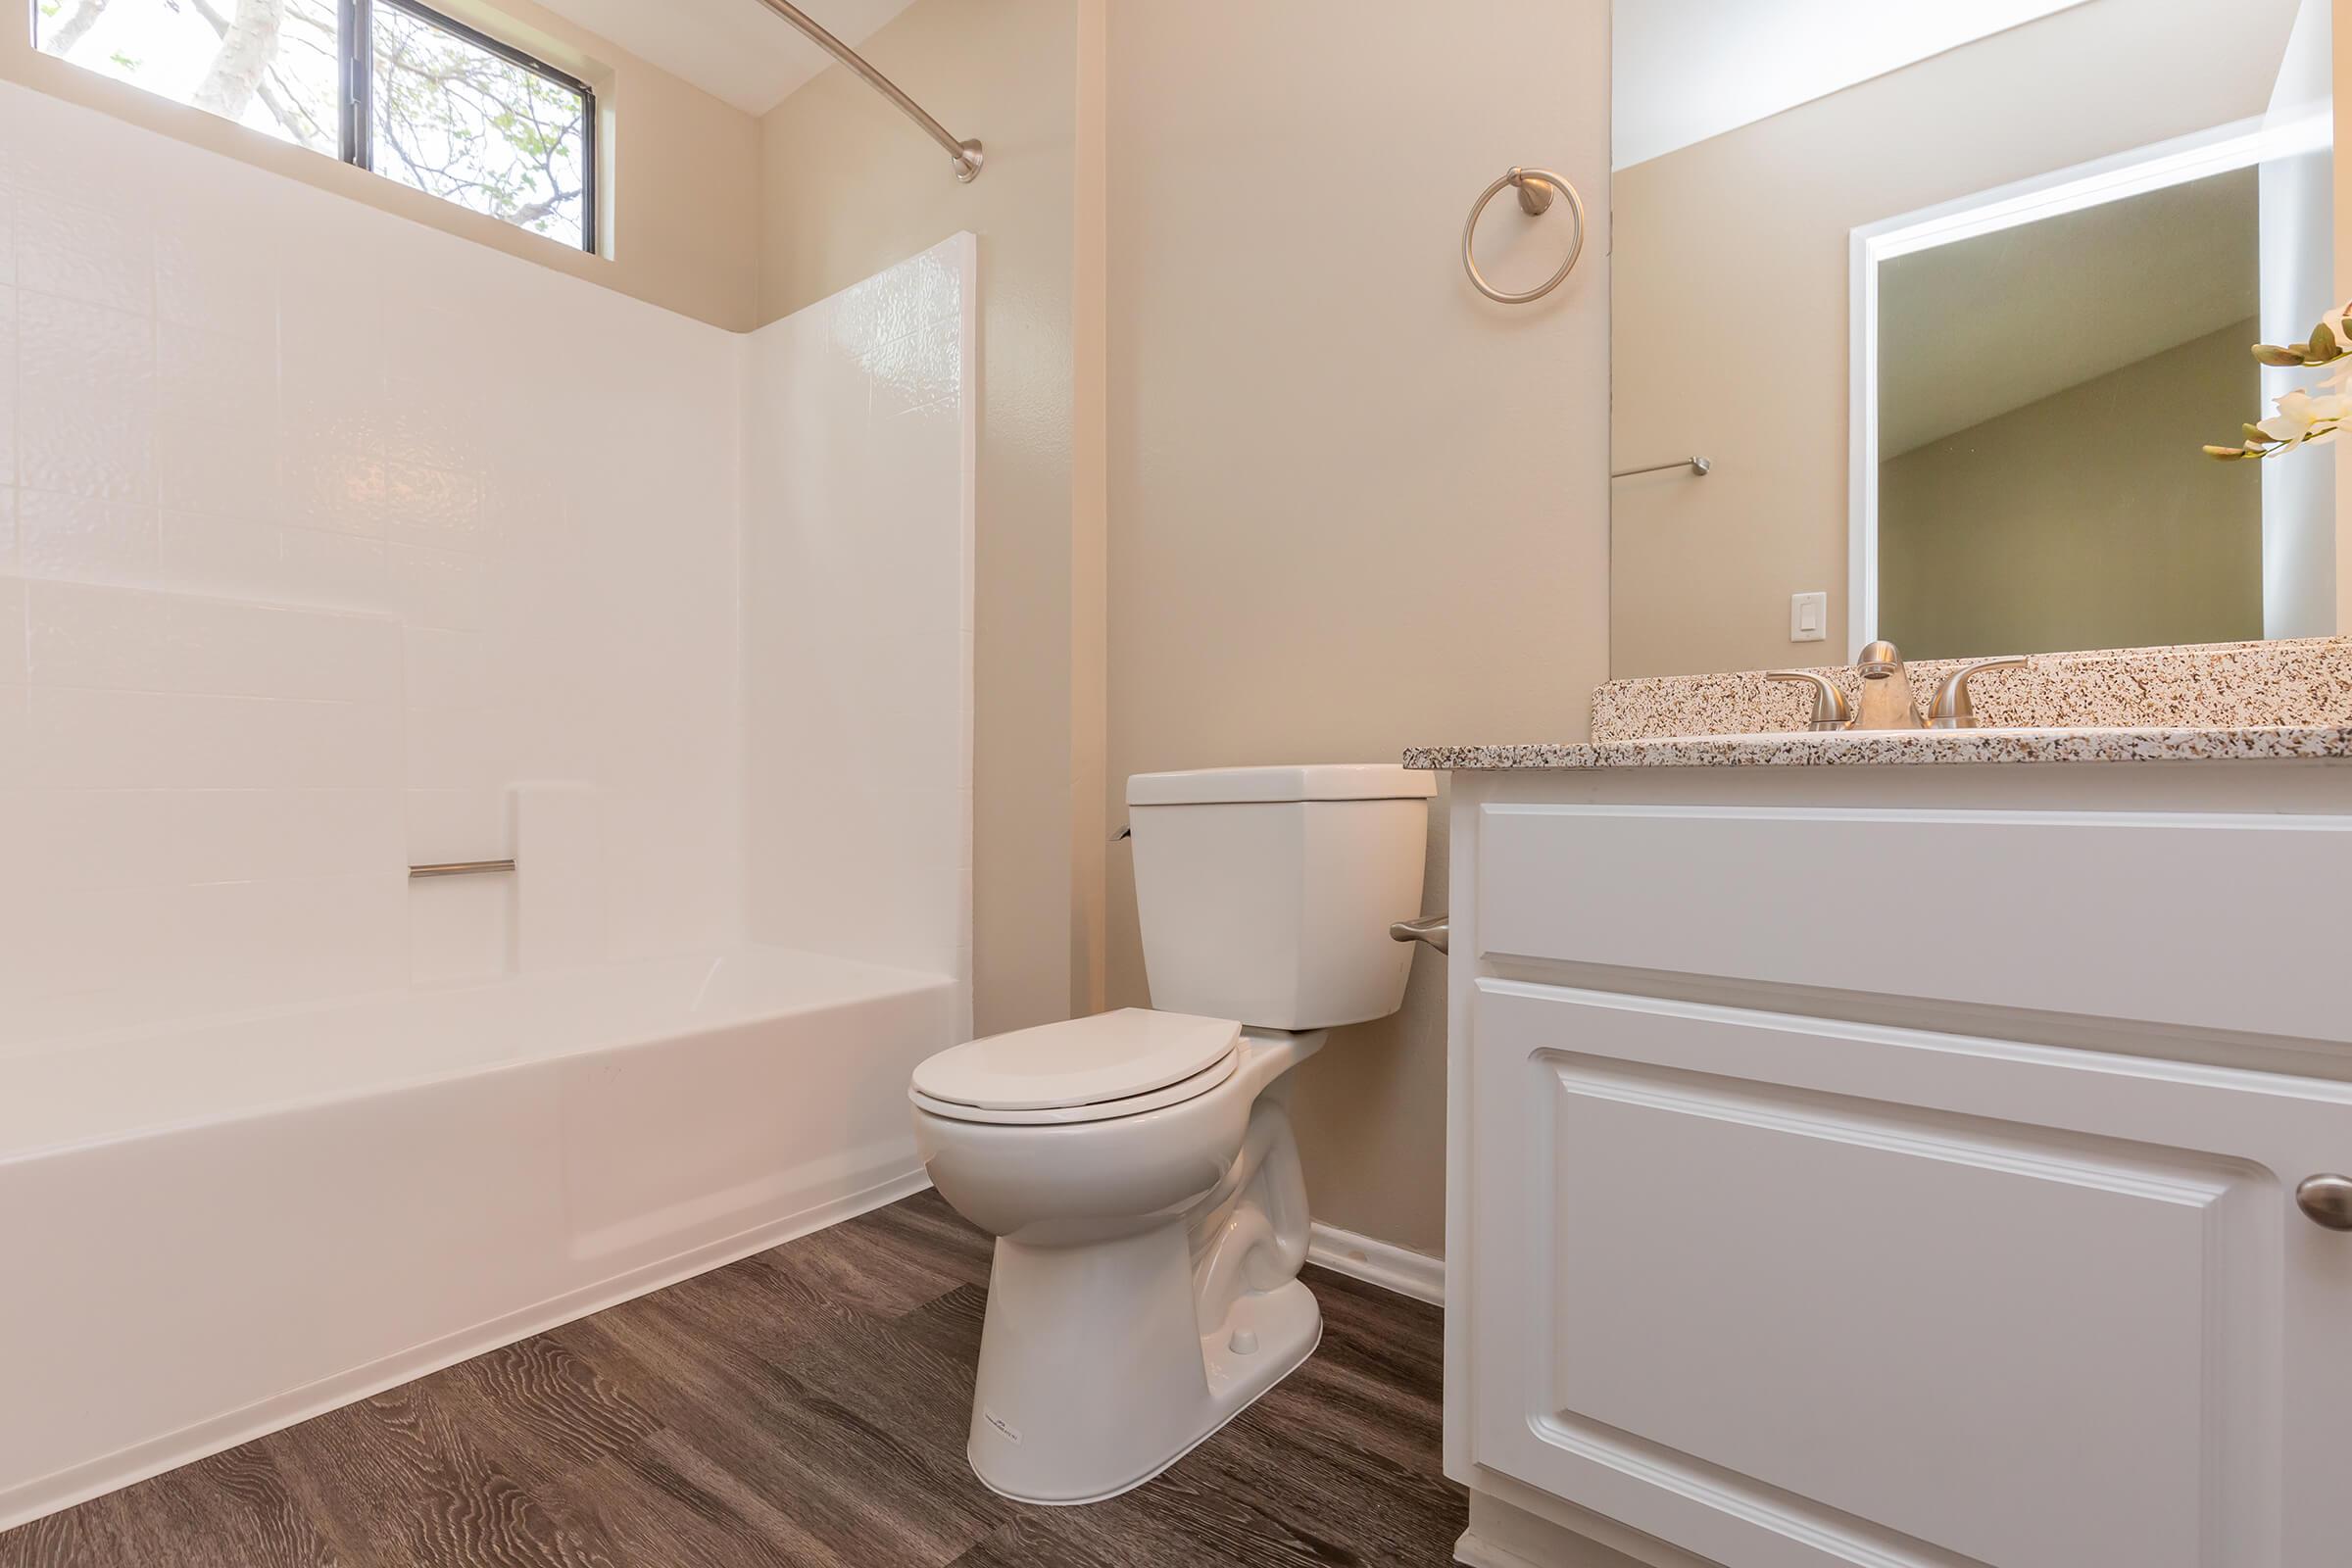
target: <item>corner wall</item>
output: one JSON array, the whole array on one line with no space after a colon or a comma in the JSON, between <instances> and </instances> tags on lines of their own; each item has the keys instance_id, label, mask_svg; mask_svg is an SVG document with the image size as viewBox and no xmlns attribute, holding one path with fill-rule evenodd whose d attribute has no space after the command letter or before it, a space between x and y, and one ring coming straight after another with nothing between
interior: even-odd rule
<instances>
[{"instance_id":1,"label":"corner wall","mask_svg":"<svg viewBox=\"0 0 2352 1568\"><path fill-rule=\"evenodd\" d=\"M1349 0L1190 0L1113 8L1109 35L1110 284L1109 811L1121 821L1130 772L1285 761L1390 760L1414 742L1572 740L1588 732L1590 692L1607 673L1608 0L1384 9L1376 25ZM1295 1111L1317 1219L1427 1252L1444 1250L1446 961L1423 952L1401 1015L1343 1032L1303 1072ZM1517 163L1558 169L1582 188L1593 224L1578 271L1554 295L1531 307L1496 306L1474 293L1458 257L1462 219L1484 185ZM1507 200L1494 203L1479 243L1506 287L1549 272L1565 243L1565 212L1531 223ZM1113 1004L1145 1001L1129 857L1121 846L1109 861ZM1441 802L1433 819L1428 907L1446 907Z\"/></svg>"},{"instance_id":2,"label":"corner wall","mask_svg":"<svg viewBox=\"0 0 2352 1568\"><path fill-rule=\"evenodd\" d=\"M784 316L964 229L978 236L980 344L976 623L974 1008L983 1034L1065 1018L1100 1006L1098 929L1102 886L1090 861L1107 836L1101 814L1102 480L1081 446L1080 427L1100 402L1101 212L1101 0L917 0L859 48L956 134L983 139L990 163L973 184L957 184L943 152L862 80L836 66L795 92L763 121L762 318Z\"/></svg>"},{"instance_id":3,"label":"corner wall","mask_svg":"<svg viewBox=\"0 0 2352 1568\"><path fill-rule=\"evenodd\" d=\"M2261 333L2250 318L2035 401L1882 463L1880 630L1913 661L1969 658L1992 649L2023 654L2260 640L2264 634L2263 495L2238 466L2204 460L2197 451L2216 429L2228 432L2261 402L2262 376L2245 350Z\"/></svg>"}]
</instances>

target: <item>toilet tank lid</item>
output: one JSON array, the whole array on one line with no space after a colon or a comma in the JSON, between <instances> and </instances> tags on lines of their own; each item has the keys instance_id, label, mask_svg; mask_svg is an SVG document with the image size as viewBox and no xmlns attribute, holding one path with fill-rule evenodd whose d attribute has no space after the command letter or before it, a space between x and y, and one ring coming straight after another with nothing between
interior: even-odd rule
<instances>
[{"instance_id":1,"label":"toilet tank lid","mask_svg":"<svg viewBox=\"0 0 2352 1568\"><path fill-rule=\"evenodd\" d=\"M1436 792L1435 773L1385 763L1334 763L1249 767L1140 774L1129 778L1127 800L1130 806L1348 801L1432 798Z\"/></svg>"}]
</instances>

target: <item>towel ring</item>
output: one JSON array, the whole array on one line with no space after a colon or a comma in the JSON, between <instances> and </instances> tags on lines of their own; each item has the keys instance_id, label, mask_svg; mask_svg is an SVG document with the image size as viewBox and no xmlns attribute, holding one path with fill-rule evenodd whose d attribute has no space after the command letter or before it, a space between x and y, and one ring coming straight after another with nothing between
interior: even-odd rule
<instances>
[{"instance_id":1,"label":"towel ring","mask_svg":"<svg viewBox=\"0 0 2352 1568\"><path fill-rule=\"evenodd\" d=\"M1486 188L1474 205L1464 228L1462 250L1464 266L1472 282L1487 298L1505 305L1529 304L1548 294L1569 276L1579 261L1586 237L1586 215L1584 203L1574 186L1560 175L1547 170L1515 166ZM1507 292L1494 288L1480 271L1474 253L1475 229L1485 208L1506 187L1517 187L1522 208L1531 217L1541 215L1549 209L1555 191L1566 194L1575 223L1574 239L1562 265L1545 282L1526 292Z\"/></svg>"}]
</instances>

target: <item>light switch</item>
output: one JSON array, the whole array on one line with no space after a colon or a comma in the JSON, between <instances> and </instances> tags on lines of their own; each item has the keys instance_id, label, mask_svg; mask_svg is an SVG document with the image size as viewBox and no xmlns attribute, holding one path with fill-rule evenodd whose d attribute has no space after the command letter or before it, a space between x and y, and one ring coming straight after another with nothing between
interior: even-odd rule
<instances>
[{"instance_id":1,"label":"light switch","mask_svg":"<svg viewBox=\"0 0 2352 1568\"><path fill-rule=\"evenodd\" d=\"M1790 642L1825 641L1827 636L1827 592L1792 594L1790 604Z\"/></svg>"}]
</instances>

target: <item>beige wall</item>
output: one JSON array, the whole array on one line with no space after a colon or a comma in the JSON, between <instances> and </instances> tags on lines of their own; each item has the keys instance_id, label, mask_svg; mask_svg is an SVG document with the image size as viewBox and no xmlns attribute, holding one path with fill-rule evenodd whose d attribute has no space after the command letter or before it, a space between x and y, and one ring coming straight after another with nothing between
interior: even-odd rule
<instances>
[{"instance_id":1,"label":"beige wall","mask_svg":"<svg viewBox=\"0 0 2352 1568\"><path fill-rule=\"evenodd\" d=\"M944 154L864 83L837 67L797 91L764 120L760 315L778 318L962 229L978 234L981 318L976 738L975 1013L983 1033L1062 1018L1098 1005L1103 840L1102 473L1100 429L1102 298L1102 0L918 0L861 46L866 55L957 134L982 138L989 162L975 183L956 184Z\"/></svg>"},{"instance_id":2,"label":"beige wall","mask_svg":"<svg viewBox=\"0 0 2352 1568\"><path fill-rule=\"evenodd\" d=\"M582 252L223 120L35 52L21 16L0 29L0 76L261 167L732 330L748 331L758 323L758 123L753 118L524 0L444 0L442 10L521 45L597 86L607 122L609 225L605 256Z\"/></svg>"},{"instance_id":3,"label":"beige wall","mask_svg":"<svg viewBox=\"0 0 2352 1568\"><path fill-rule=\"evenodd\" d=\"M2248 0L2228 27L2213 26L2206 0L2097 0L1618 173L1614 189L1617 227L1613 449L1619 468L1699 451L1717 463L1705 480L1668 473L1615 484L1611 672L1626 675L1714 671L1840 659L1846 618L1849 237L1851 229L2012 181L2263 113L2298 0ZM1823 589L1830 595L1829 644L1788 641L1788 596Z\"/></svg>"},{"instance_id":4,"label":"beige wall","mask_svg":"<svg viewBox=\"0 0 2352 1568\"><path fill-rule=\"evenodd\" d=\"M1583 733L1606 650L1607 0L1498 0L1446 7L1384 7L1376 26L1353 0L1190 0L1115 6L1110 19L1110 780L1114 810L1129 772L1224 764L1392 759L1412 742L1573 738ZM1432 1252L1444 1242L1445 962L1422 955L1402 1015L1342 1033L1303 1072L1297 1116L1318 1218ZM1480 188L1515 162L1556 167L1592 197L1594 231L1575 278L1539 306L1497 307L1472 292L1457 257L1460 222ZM1145 1001L1128 855L1111 858L1112 1002ZM1541 275L1559 252L1564 213L1534 224L1501 202L1482 245L1523 244L1496 268ZM1429 908L1446 907L1446 868L1434 838Z\"/></svg>"},{"instance_id":5,"label":"beige wall","mask_svg":"<svg viewBox=\"0 0 2352 1568\"><path fill-rule=\"evenodd\" d=\"M988 169L966 188L886 104L837 71L796 93L765 121L761 317L776 318L961 227L980 233L983 325L976 903L979 1027L1003 1029L1102 1006L1106 918L1110 1003L1146 1001L1126 851L1103 852L1132 771L1236 762L1394 757L1405 744L1450 735L1549 738L1582 734L1605 649L1605 203L1577 278L1544 305L1512 311L1474 296L1453 250L1462 215L1481 185L1514 162L1552 163L1597 192L1606 176L1605 0L1557 6L1511 0L1365 26L1345 0L1116 6L1095 0L919 0L864 48L948 124L988 143ZM1431 1251L1443 1249L1444 966L1425 956L1400 1018L1346 1033L1306 1074L1298 1114L1319 1217ZM1508 277L1546 270L1562 232L1508 214L1483 240ZM1378 124L1391 155L1369 175L1361 136ZM1445 867L1434 829L1431 907L1443 907ZM1521 46L1497 52L1482 40L1506 24Z\"/></svg>"},{"instance_id":6,"label":"beige wall","mask_svg":"<svg viewBox=\"0 0 2352 1568\"><path fill-rule=\"evenodd\" d=\"M2261 374L2246 350L2260 335L2251 318L1886 461L1880 481L1881 631L1915 659L2254 640L2264 635L2262 471L2253 465L2214 463L2199 448L2240 424L2261 399Z\"/></svg>"}]
</instances>

